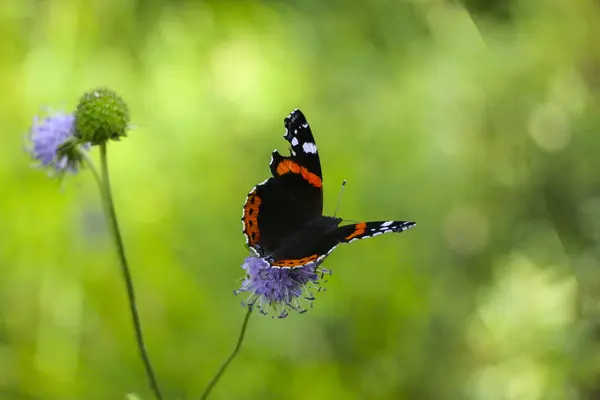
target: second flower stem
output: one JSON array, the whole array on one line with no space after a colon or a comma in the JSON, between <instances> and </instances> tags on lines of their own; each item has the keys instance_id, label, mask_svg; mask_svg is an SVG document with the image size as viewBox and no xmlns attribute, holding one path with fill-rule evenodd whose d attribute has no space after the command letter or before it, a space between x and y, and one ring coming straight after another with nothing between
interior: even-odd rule
<instances>
[{"instance_id":1,"label":"second flower stem","mask_svg":"<svg viewBox=\"0 0 600 400\"><path fill-rule=\"evenodd\" d=\"M236 356L240 349L244 339L247 326L250 316L252 312L252 307L248 306L247 312L243 321L240 333L235 347L233 351L222 365L213 378L209 383L205 389L202 395L201 400L207 399L209 395L213 388L219 380L229 365L233 360Z\"/></svg>"},{"instance_id":2,"label":"second flower stem","mask_svg":"<svg viewBox=\"0 0 600 400\"><path fill-rule=\"evenodd\" d=\"M131 274L128 263L115 209L110 185L107 154L107 145L104 143L99 146L100 148L101 171L102 175L101 184L102 199L107 213L107 218L112 231L112 235L114 239L126 287L129 306L134 327L137 344L151 388L157 400L163 400L162 396L144 341L140 319L137 308L136 298Z\"/></svg>"}]
</instances>

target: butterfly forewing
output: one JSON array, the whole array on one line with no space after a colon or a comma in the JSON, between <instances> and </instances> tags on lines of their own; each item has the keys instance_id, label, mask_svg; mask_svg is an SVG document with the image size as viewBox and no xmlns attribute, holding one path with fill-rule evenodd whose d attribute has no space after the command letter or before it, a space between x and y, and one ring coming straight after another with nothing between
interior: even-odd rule
<instances>
[{"instance_id":1,"label":"butterfly forewing","mask_svg":"<svg viewBox=\"0 0 600 400\"><path fill-rule=\"evenodd\" d=\"M298 110L294 110L284 121L286 129L284 137L291 145L291 156L282 156L276 149L272 154L270 166L273 177L256 186L247 197L242 218L244 232L247 244L261 255L269 255L277 249L282 239L288 237L296 232L309 222L321 217L323 205L322 175L319 157L311 130L303 114Z\"/></svg>"},{"instance_id":2,"label":"butterfly forewing","mask_svg":"<svg viewBox=\"0 0 600 400\"><path fill-rule=\"evenodd\" d=\"M338 245L387 233L402 232L415 226L415 222L407 221L379 221L365 222L337 227L341 219L329 217L322 217L311 232L307 230L282 241L272 265L286 268L302 266L310 261L321 261L335 249Z\"/></svg>"}]
</instances>

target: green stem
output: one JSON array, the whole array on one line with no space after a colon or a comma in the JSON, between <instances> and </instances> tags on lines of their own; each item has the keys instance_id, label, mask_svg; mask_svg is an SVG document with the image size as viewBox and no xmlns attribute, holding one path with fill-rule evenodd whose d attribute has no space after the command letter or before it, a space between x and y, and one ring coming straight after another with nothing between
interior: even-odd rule
<instances>
[{"instance_id":1,"label":"green stem","mask_svg":"<svg viewBox=\"0 0 600 400\"><path fill-rule=\"evenodd\" d=\"M228 366L233 360L239 351L241 347L245 334L250 315L252 311L252 307L248 307L248 309L244 319L239 337L236 345L233 351L227 359L220 368L217 373L209 383L206 388L202 395L201 400L207 399L211 391L223 374Z\"/></svg>"},{"instance_id":2,"label":"green stem","mask_svg":"<svg viewBox=\"0 0 600 400\"><path fill-rule=\"evenodd\" d=\"M111 191L108 168L107 150L106 143L100 144L100 153L102 176L100 180L96 171L97 181L101 186L101 190L103 201L107 214L107 218L112 231L127 291L127 295L129 302L129 306L134 327L138 349L144 365L146 374L155 397L159 400L163 400L158 384L144 341L141 324L137 308L134 288L132 278L125 253L123 241L120 231L117 218Z\"/></svg>"},{"instance_id":3,"label":"green stem","mask_svg":"<svg viewBox=\"0 0 600 400\"><path fill-rule=\"evenodd\" d=\"M79 153L83 158L86 167L91 171L98 186L100 192L101 194L103 204L104 202L104 195L103 182L101 177L93 162L86 151L81 151L83 150L79 149Z\"/></svg>"}]
</instances>

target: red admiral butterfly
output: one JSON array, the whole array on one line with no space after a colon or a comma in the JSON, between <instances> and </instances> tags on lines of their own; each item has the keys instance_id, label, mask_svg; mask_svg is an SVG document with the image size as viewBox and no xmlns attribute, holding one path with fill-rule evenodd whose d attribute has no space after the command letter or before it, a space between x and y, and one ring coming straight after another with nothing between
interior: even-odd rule
<instances>
[{"instance_id":1,"label":"red admiral butterfly","mask_svg":"<svg viewBox=\"0 0 600 400\"><path fill-rule=\"evenodd\" d=\"M284 137L291 145L291 156L281 156L277 150L272 151L270 166L272 177L254 187L246 198L242 216L243 232L246 238L246 244L260 257L264 258L272 267L285 268L297 268L312 262L321 263L339 244L392 232L401 232L415 226L416 222L404 221L388 221L366 222L342 226L338 226L343 219L322 215L323 203L323 181L319 156L312 132L303 113L296 108L284 121L286 132Z\"/></svg>"}]
</instances>

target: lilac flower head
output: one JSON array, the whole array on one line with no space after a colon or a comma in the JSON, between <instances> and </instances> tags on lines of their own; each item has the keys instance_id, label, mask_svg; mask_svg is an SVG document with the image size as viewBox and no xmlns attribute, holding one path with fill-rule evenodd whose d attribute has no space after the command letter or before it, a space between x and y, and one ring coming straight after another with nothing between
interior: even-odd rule
<instances>
[{"instance_id":1,"label":"lilac flower head","mask_svg":"<svg viewBox=\"0 0 600 400\"><path fill-rule=\"evenodd\" d=\"M41 120L36 116L31 127L29 137L31 144L26 148L34 159L38 161L40 166L50 168L51 172L61 175L65 172L77 173L81 162L81 156L76 148L77 142L74 138L74 126L75 120L73 114L55 113ZM90 148L90 144L85 144L81 146L85 151Z\"/></svg>"},{"instance_id":2,"label":"lilac flower head","mask_svg":"<svg viewBox=\"0 0 600 400\"><path fill-rule=\"evenodd\" d=\"M308 300L311 306L314 299L311 289L316 287L318 292L322 290L319 280L329 271L320 267L315 262L296 268L284 268L272 267L265 259L254 256L248 256L241 267L246 271L246 277L243 281L241 288L234 293L250 292L250 294L245 304L251 307L257 304L261 313L267 314L266 306L273 308L278 312L280 318L287 317L289 308L302 313L307 310L301 306L301 301Z\"/></svg>"}]
</instances>

